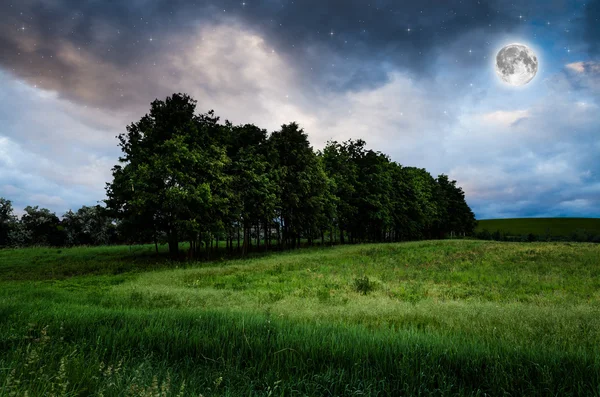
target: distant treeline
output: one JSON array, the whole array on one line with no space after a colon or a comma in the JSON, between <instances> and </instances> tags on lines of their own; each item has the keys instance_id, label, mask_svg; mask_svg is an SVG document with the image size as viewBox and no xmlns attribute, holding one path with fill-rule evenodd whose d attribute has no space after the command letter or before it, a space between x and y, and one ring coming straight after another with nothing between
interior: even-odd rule
<instances>
[{"instance_id":1,"label":"distant treeline","mask_svg":"<svg viewBox=\"0 0 600 397\"><path fill-rule=\"evenodd\" d=\"M108 210L101 206L84 206L75 212L70 210L60 219L56 214L45 208L27 206L24 214L19 218L14 215L11 201L0 197L0 247L51 246L96 245L105 245L126 242L121 235L119 225Z\"/></svg>"},{"instance_id":2,"label":"distant treeline","mask_svg":"<svg viewBox=\"0 0 600 397\"><path fill-rule=\"evenodd\" d=\"M538 233L530 233L517 235L513 233L499 230L492 232L486 229L475 233L476 238L484 240L522 242L583 242L600 243L600 232L581 229L577 230L565 235L554 235L549 232L540 234Z\"/></svg>"},{"instance_id":3,"label":"distant treeline","mask_svg":"<svg viewBox=\"0 0 600 397\"><path fill-rule=\"evenodd\" d=\"M127 127L127 132L118 136L123 155L113 170L113 181L107 185L106 207L84 207L76 212L69 211L61 220L48 210L28 207L20 220L13 216L10 202L4 199L0 205L0 246L43 244L57 245L102 244L135 241L168 243L171 255L178 255L180 242L189 242L189 256L198 256L202 247L225 241L226 249L246 252L250 249L295 248L301 243L330 242L350 243L413 240L472 234L476 224L474 214L466 203L463 190L445 175L434 178L424 169L400 166L383 153L365 149L364 140L351 140L341 143L330 141L322 151L315 152L302 129L295 123L290 123L271 133L254 125L233 125L227 121L221 124L212 111L199 115L195 113L196 101L184 94L175 94L163 101L155 99L148 114Z\"/></svg>"}]
</instances>

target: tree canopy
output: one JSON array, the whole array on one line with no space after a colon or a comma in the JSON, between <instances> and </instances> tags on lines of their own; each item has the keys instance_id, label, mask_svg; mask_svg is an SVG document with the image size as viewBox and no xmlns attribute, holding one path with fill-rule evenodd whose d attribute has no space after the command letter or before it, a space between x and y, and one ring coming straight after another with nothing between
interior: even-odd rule
<instances>
[{"instance_id":1,"label":"tree canopy","mask_svg":"<svg viewBox=\"0 0 600 397\"><path fill-rule=\"evenodd\" d=\"M322 151L314 152L307 135L297 123L286 124L270 134L254 125L233 126L230 122L220 123L212 111L201 115L195 113L196 101L184 94L175 94L164 101L154 100L149 114L127 128L127 132L118 136L124 155L113 169L114 181L107 186L108 206L121 219L137 225L140 231L152 230L154 240L164 236L173 255L177 255L179 241L189 241L192 248L207 243L215 238L225 239L229 248L233 248L233 236L241 237L243 251L253 244L251 236L256 237L256 246L263 240L267 248L274 236L279 246L294 248L304 240L309 243L328 234L330 238L338 233L340 242L392 241L439 237L449 233L473 233L475 220L460 188L444 174L434 179L426 170L400 166L383 153L367 150L365 141L329 142Z\"/></svg>"},{"instance_id":2,"label":"tree canopy","mask_svg":"<svg viewBox=\"0 0 600 397\"><path fill-rule=\"evenodd\" d=\"M10 200L0 199L0 246L42 244L53 245L102 244L130 241L168 243L171 256L178 257L180 242L189 242L188 256L197 257L202 252L209 254L213 242L225 241L226 249L247 252L251 249L293 248L319 240L344 243L398 241L473 234L476 219L466 202L463 190L445 174L435 178L423 169L401 166L382 153L367 149L364 140L330 141L320 152L313 149L304 130L296 123L285 124L271 133L252 124L234 125L227 121L223 122L211 111L201 115L196 112L196 100L185 94L174 94L166 99L152 102L149 113L130 125L118 137L122 155L112 170L112 181L106 185L106 206L83 207L76 212L68 211L61 219L46 209L28 206L20 220L15 217Z\"/></svg>"}]
</instances>

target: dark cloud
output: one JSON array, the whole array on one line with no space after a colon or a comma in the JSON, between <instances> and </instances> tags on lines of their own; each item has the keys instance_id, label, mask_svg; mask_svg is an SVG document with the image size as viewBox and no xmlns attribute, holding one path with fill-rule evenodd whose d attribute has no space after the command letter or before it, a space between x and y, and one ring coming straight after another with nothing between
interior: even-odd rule
<instances>
[{"instance_id":1,"label":"dark cloud","mask_svg":"<svg viewBox=\"0 0 600 397\"><path fill-rule=\"evenodd\" d=\"M106 100L106 93L123 90L123 82L131 78L130 73L139 73L140 65L151 63L183 49L174 45L175 37L189 37L192 41L197 29L208 24L230 24L235 21L260 34L311 86L338 91L362 89L379 85L388 80L386 65L409 70L417 77L431 73L437 54L448 50L452 42L462 37L476 52L487 46L486 36L516 28L517 19L509 17L505 8L484 0L428 0L416 2L345 0L324 1L320 0L247 2L246 6L237 0L190 1L178 0L137 0L107 3L93 0L19 0L4 8L0 18L0 66L33 84L57 91L66 97L99 106L118 107L132 98ZM478 67L484 61L482 57L468 57L464 48L455 57L460 67ZM157 72L150 80L161 78Z\"/></svg>"}]
</instances>

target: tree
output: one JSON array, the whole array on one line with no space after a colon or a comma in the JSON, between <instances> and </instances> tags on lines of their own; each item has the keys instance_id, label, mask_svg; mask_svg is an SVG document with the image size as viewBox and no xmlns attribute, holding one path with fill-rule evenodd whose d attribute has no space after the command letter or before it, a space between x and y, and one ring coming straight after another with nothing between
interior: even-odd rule
<instances>
[{"instance_id":1,"label":"tree","mask_svg":"<svg viewBox=\"0 0 600 397\"><path fill-rule=\"evenodd\" d=\"M106 209L98 205L94 206L84 206L76 212L70 210L64 214L61 223L64 228L66 236L66 245L104 245L114 241L116 232L116 226L113 222Z\"/></svg>"},{"instance_id":2,"label":"tree","mask_svg":"<svg viewBox=\"0 0 600 397\"><path fill-rule=\"evenodd\" d=\"M190 255L198 255L203 244L210 255L213 242L226 237L228 250L233 248L233 237L236 233L239 247L242 234L244 254L250 249L254 237L259 247L262 235L268 248L273 225L277 228L278 241L285 247L298 247L303 237L311 243L329 230L331 239L338 230L342 244L347 236L350 241L390 241L436 237L448 231L465 232L472 229L473 216L465 202L462 190L442 176L436 180L426 170L399 166L382 153L365 149L365 141L329 142L322 152L314 152L304 131L295 123L285 124L269 136L265 130L250 124L234 126L228 121L221 125L212 111L199 115L195 114L196 102L185 94L175 94L163 101L155 100L148 114L126 128L127 132L118 136L123 155L113 169L113 181L107 185L107 211L118 220L119 231L142 241L167 242L172 256L177 257L179 242L190 241ZM89 240L92 233L83 233L82 214L67 213L65 219L71 241Z\"/></svg>"},{"instance_id":3,"label":"tree","mask_svg":"<svg viewBox=\"0 0 600 397\"><path fill-rule=\"evenodd\" d=\"M408 198L407 202L408 206L407 211L410 224L410 239L433 238L433 227L436 221L438 214L438 208L436 204L434 195L436 188L436 183L434 178L424 169L412 167L403 167L402 170L406 179L407 194Z\"/></svg>"},{"instance_id":4,"label":"tree","mask_svg":"<svg viewBox=\"0 0 600 397\"><path fill-rule=\"evenodd\" d=\"M65 238L64 228L61 226L59 218L49 210L45 208L26 206L25 213L21 218L21 222L29 239L25 243L29 245L45 245L60 246L64 244Z\"/></svg>"},{"instance_id":5,"label":"tree","mask_svg":"<svg viewBox=\"0 0 600 397\"><path fill-rule=\"evenodd\" d=\"M392 211L390 199L390 193L392 189L392 185L388 167L389 159L381 153L370 150L360 153L355 160L358 165L359 172L358 177L356 201L358 210L358 214L354 219L354 236L364 241L383 241L386 233L392 224Z\"/></svg>"},{"instance_id":6,"label":"tree","mask_svg":"<svg viewBox=\"0 0 600 397\"><path fill-rule=\"evenodd\" d=\"M17 219L13 212L12 202L10 200L0 197L0 247L7 246L11 244L10 236L11 232L15 227L15 223L17 222Z\"/></svg>"},{"instance_id":7,"label":"tree","mask_svg":"<svg viewBox=\"0 0 600 397\"><path fill-rule=\"evenodd\" d=\"M283 228L283 241L286 246L293 247L299 246L302 233L306 235L312 230L317 229L319 207L322 206L324 189L327 184L324 173L315 153L310 145L306 134L295 122L282 126L280 130L273 132L269 138L269 142L273 151L273 163L276 168L277 188L280 203L279 216L279 221Z\"/></svg>"},{"instance_id":8,"label":"tree","mask_svg":"<svg viewBox=\"0 0 600 397\"><path fill-rule=\"evenodd\" d=\"M226 143L227 147L227 153L231 160L227 172L232 176L232 182L231 219L237 226L241 225L243 240L243 252L247 253L251 243L251 231L254 227L258 243L260 239L260 230L263 229L266 243L274 216L274 212L277 205L277 188L273 168L268 161L268 157L271 153L268 145L267 132L253 125L248 124L234 127L229 130L229 139Z\"/></svg>"},{"instance_id":9,"label":"tree","mask_svg":"<svg viewBox=\"0 0 600 397\"><path fill-rule=\"evenodd\" d=\"M457 234L473 234L476 224L475 217L465 200L465 195L461 188L456 185L457 181L450 181L447 175L441 174L436 180L437 185L436 194L436 200L438 205L439 223L437 229L441 236L451 232Z\"/></svg>"},{"instance_id":10,"label":"tree","mask_svg":"<svg viewBox=\"0 0 600 397\"><path fill-rule=\"evenodd\" d=\"M350 228L354 218L358 211L355 200L358 180L358 166L353 160L353 156L356 152L357 147L362 149L364 142L360 140L356 142L350 141L343 144L333 141L328 142L321 154L323 164L325 171L331 182L331 189L334 200L334 215L332 221L332 226L339 228L341 243L344 244L344 232ZM333 235L334 231L329 231Z\"/></svg>"},{"instance_id":11,"label":"tree","mask_svg":"<svg viewBox=\"0 0 600 397\"><path fill-rule=\"evenodd\" d=\"M223 183L223 170L228 161L224 148L216 144L217 118L211 113L199 116L194 115L196 102L186 94L175 94L164 101L156 100L152 103L150 112L139 121L128 126L127 132L118 136L124 156L119 159L121 165L113 167L113 182L107 185L107 206L121 218L151 230L155 240L162 234L166 237L171 255L176 258L180 241L186 239L194 245L206 230L206 226L219 222L214 217L214 208L218 208L219 203L214 203L214 189Z\"/></svg>"}]
</instances>

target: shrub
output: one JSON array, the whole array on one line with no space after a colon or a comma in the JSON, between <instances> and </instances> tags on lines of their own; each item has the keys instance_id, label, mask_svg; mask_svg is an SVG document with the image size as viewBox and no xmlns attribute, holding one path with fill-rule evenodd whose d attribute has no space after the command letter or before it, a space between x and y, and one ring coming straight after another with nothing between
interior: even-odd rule
<instances>
[{"instance_id":1,"label":"shrub","mask_svg":"<svg viewBox=\"0 0 600 397\"><path fill-rule=\"evenodd\" d=\"M354 281L354 290L364 295L366 295L366 294L374 289L374 285L370 281L368 277L366 276L362 276L364 277L355 278Z\"/></svg>"}]
</instances>

